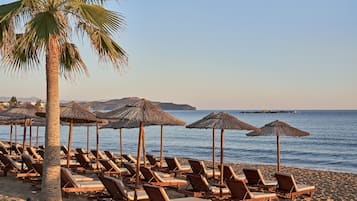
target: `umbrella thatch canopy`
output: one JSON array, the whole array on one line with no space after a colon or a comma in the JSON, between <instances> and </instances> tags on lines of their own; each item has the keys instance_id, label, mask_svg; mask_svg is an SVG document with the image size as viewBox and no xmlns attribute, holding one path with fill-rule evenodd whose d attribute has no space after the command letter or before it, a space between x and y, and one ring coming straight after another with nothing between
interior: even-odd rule
<instances>
[{"instance_id":1,"label":"umbrella thatch canopy","mask_svg":"<svg viewBox=\"0 0 357 201\"><path fill-rule=\"evenodd\" d=\"M277 120L267 124L261 128L255 131L253 131L247 134L247 136L277 136L277 170L279 173L280 169L280 136L293 136L298 137L307 136L310 134L309 133L298 129L293 127L286 123L278 120Z\"/></svg>"},{"instance_id":2,"label":"umbrella thatch canopy","mask_svg":"<svg viewBox=\"0 0 357 201\"><path fill-rule=\"evenodd\" d=\"M27 124L29 119L34 118L36 117L36 113L42 111L42 109L33 105L29 103L25 103L19 106L13 107L12 107L4 111L0 112L0 116L6 116L15 119L23 119L24 121L23 126L24 124L23 148L23 152L27 151L26 150L26 130ZM32 126L31 122L32 122L30 119L30 139L32 139ZM32 142L31 140L30 146L32 146ZM12 143L10 139L10 146L11 144Z\"/></svg>"},{"instance_id":3,"label":"umbrella thatch canopy","mask_svg":"<svg viewBox=\"0 0 357 201\"><path fill-rule=\"evenodd\" d=\"M165 112L157 105L152 104L150 101L144 99L140 99L131 104L121 108L105 113L97 112L97 116L101 118L105 118L110 120L117 119L124 119L132 121L126 123L130 125L135 122L139 122L139 126L140 128L140 123L143 119L144 125L161 125L160 138L160 166L163 160L163 125L168 126L182 126L186 123L168 113ZM119 124L126 124L124 121ZM144 164L146 159L144 155ZM145 147L144 149L144 153L145 155ZM143 139L144 141L144 136Z\"/></svg>"},{"instance_id":4,"label":"umbrella thatch canopy","mask_svg":"<svg viewBox=\"0 0 357 201\"><path fill-rule=\"evenodd\" d=\"M249 124L244 122L229 114L224 112L221 112L217 113L212 113L201 119L185 127L190 128L204 128L221 129L221 151L220 164L221 168L220 170L221 174L220 179L220 184L223 185L223 173L224 143L224 131L225 129L246 130L256 130L257 128ZM222 194L222 189L221 191L221 196Z\"/></svg>"},{"instance_id":5,"label":"umbrella thatch canopy","mask_svg":"<svg viewBox=\"0 0 357 201\"><path fill-rule=\"evenodd\" d=\"M93 123L98 121L95 114L89 111L77 103L73 101L59 107L61 108L60 109L60 120L65 122L69 122L69 131L68 148L69 152L67 158L67 167L69 167L70 155L72 140L72 132L73 124L76 123ZM35 114L43 117L47 114L43 112L39 112Z\"/></svg>"},{"instance_id":6,"label":"umbrella thatch canopy","mask_svg":"<svg viewBox=\"0 0 357 201\"><path fill-rule=\"evenodd\" d=\"M111 113L106 115L106 118L117 119L128 120L136 122L140 122L139 133L138 145L137 160L137 165L136 169L139 173L140 166L140 157L142 142L144 134L144 124L161 125L184 125L185 123L173 116L168 113L164 112L160 107L153 104L149 101L145 99L142 99L132 104L123 107L111 112ZM139 174L136 174L136 186L137 188L140 181Z\"/></svg>"}]
</instances>

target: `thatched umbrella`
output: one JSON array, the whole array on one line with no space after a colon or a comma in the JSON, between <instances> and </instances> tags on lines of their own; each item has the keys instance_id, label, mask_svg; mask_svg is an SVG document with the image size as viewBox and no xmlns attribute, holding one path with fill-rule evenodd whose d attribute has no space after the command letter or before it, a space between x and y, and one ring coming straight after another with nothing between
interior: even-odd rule
<instances>
[{"instance_id":1,"label":"thatched umbrella","mask_svg":"<svg viewBox=\"0 0 357 201\"><path fill-rule=\"evenodd\" d=\"M208 115L199 122L200 128L208 128L221 129L221 146L220 167L221 165L220 174L221 172L220 179L220 185L222 188L223 182L223 171L224 149L224 131L225 129L246 130L256 130L257 128L240 120L235 117L224 112L218 112L220 113ZM189 128L193 125L188 125L187 128ZM220 189L221 194L222 196L222 189Z\"/></svg>"},{"instance_id":2,"label":"thatched umbrella","mask_svg":"<svg viewBox=\"0 0 357 201\"><path fill-rule=\"evenodd\" d=\"M137 158L136 171L139 172L140 168L141 149L144 133L144 125L147 124L159 125L174 124L176 123L181 125L182 121L173 116L168 113L164 112L159 106L154 105L149 101L145 99L142 99L132 104L127 105L117 110L115 115L112 115L111 118L116 119L124 119L140 122L139 133L138 143ZM136 176L136 188L138 187L140 180L139 173ZM137 200L137 195L135 192L135 200Z\"/></svg>"},{"instance_id":3,"label":"thatched umbrella","mask_svg":"<svg viewBox=\"0 0 357 201\"><path fill-rule=\"evenodd\" d=\"M30 129L30 140L32 137L32 123L31 119L36 117L36 113L41 111L41 109L29 103L26 103L19 106L13 107L1 112L0 115L1 116L7 116L13 119L23 119L24 121L23 125L24 125L23 147L23 152L27 151L26 150L26 130L28 121L29 121ZM32 146L32 144L29 145Z\"/></svg>"},{"instance_id":4,"label":"thatched umbrella","mask_svg":"<svg viewBox=\"0 0 357 201\"><path fill-rule=\"evenodd\" d=\"M118 121L112 122L105 126L102 127L105 128L109 128L120 129L120 151L121 149L120 155L122 155L122 128L139 128L141 123L135 120L127 119L119 119L120 120ZM144 124L145 126L154 125L160 125L160 166L162 165L163 159L163 126L182 126L186 123L182 121L171 115L171 119L161 124L153 124L146 122ZM117 117L122 114L122 109L121 108L105 113L100 112L96 112L97 116L97 117L104 118L111 120L114 120L119 118ZM145 140L144 142L145 137L143 135L143 142L144 164L146 164L146 159L145 154L146 156L145 145ZM138 103L139 105L141 100L139 99L133 103L134 105ZM158 106L154 105L154 106L159 108L162 109Z\"/></svg>"},{"instance_id":5,"label":"thatched umbrella","mask_svg":"<svg viewBox=\"0 0 357 201\"><path fill-rule=\"evenodd\" d=\"M217 114L216 112L211 112L211 113L199 120L185 127L188 128L195 128L204 129L208 129L207 125L205 123L208 119ZM212 154L213 172L213 178L215 178L215 128L212 128Z\"/></svg>"},{"instance_id":6,"label":"thatched umbrella","mask_svg":"<svg viewBox=\"0 0 357 201\"><path fill-rule=\"evenodd\" d=\"M277 170L279 173L280 169L280 136L293 136L298 137L307 136L310 134L309 133L298 129L293 127L286 123L278 120L277 120L267 124L261 128L255 131L253 131L247 134L247 136L276 136L277 138Z\"/></svg>"},{"instance_id":7,"label":"thatched umbrella","mask_svg":"<svg viewBox=\"0 0 357 201\"><path fill-rule=\"evenodd\" d=\"M61 121L65 122L69 122L69 129L68 148L69 152L67 156L67 167L69 167L72 138L72 134L73 124L76 123L91 123L96 122L98 121L95 114L82 107L82 106L72 101L60 107L60 117ZM39 116L45 116L44 112L40 113L35 113ZM97 130L97 136L98 134L98 129ZM98 128L98 123L97 125L96 123L97 127Z\"/></svg>"}]
</instances>

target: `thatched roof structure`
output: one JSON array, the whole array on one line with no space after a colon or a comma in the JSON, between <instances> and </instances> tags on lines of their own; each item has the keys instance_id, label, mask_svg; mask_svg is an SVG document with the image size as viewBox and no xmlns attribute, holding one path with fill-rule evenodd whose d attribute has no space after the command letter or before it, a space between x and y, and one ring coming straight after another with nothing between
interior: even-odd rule
<instances>
[{"instance_id":1,"label":"thatched roof structure","mask_svg":"<svg viewBox=\"0 0 357 201\"><path fill-rule=\"evenodd\" d=\"M185 125L185 122L184 122L168 113L163 111L159 106L153 104L148 100L142 99L132 104L128 105L121 108L105 113L97 114L98 117L113 120L113 119L122 120L129 120L135 122L144 122L145 124L160 125Z\"/></svg>"},{"instance_id":2,"label":"thatched roof structure","mask_svg":"<svg viewBox=\"0 0 357 201\"><path fill-rule=\"evenodd\" d=\"M69 103L60 107L60 117L61 121L68 122L72 121L75 123L90 123L97 122L98 120L95 114L82 107L82 106L72 101L72 102ZM45 117L47 113L43 112L39 112L35 114L42 117Z\"/></svg>"},{"instance_id":3,"label":"thatched roof structure","mask_svg":"<svg viewBox=\"0 0 357 201\"><path fill-rule=\"evenodd\" d=\"M256 130L257 128L249 124L244 122L229 114L224 112L221 112L217 113L211 113L203 118L185 127L190 128L202 128L227 129L248 130Z\"/></svg>"},{"instance_id":4,"label":"thatched roof structure","mask_svg":"<svg viewBox=\"0 0 357 201\"><path fill-rule=\"evenodd\" d=\"M4 111L0 112L0 116L5 116L10 117L15 119L33 118L37 117L36 114L38 112L42 111L41 109L29 103L25 103L19 106L13 107L12 107Z\"/></svg>"},{"instance_id":5,"label":"thatched roof structure","mask_svg":"<svg viewBox=\"0 0 357 201\"><path fill-rule=\"evenodd\" d=\"M307 136L310 134L309 133L298 129L293 127L286 123L278 120L277 120L267 124L258 130L257 131L253 131L247 134L247 136L293 136L301 137L302 136Z\"/></svg>"}]
</instances>

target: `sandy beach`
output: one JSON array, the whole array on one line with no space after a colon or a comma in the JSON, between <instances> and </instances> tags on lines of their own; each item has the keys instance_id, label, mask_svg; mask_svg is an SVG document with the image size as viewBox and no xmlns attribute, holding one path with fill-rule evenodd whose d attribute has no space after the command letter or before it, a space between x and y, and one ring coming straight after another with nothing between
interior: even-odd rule
<instances>
[{"instance_id":1,"label":"sandy beach","mask_svg":"<svg viewBox=\"0 0 357 201\"><path fill-rule=\"evenodd\" d=\"M312 199L306 198L300 198L296 200L337 200L357 200L357 174L333 172L289 167L282 167L282 172L290 173L293 174L297 182L316 186L317 189ZM29 182L26 182L15 178L14 174L10 174L6 177L0 177L0 200L17 200L15 201L25 200L29 198L32 200L38 200L40 192L39 189L39 185L34 185ZM237 174L242 174L242 168L249 167L260 168L266 179L274 179L273 177L276 167L272 165L232 164L231 165ZM84 195L76 195L72 194L68 197L63 197L63 200L69 201L70 200L93 200L93 198L89 199ZM171 198L184 196L182 194L176 193L169 189L168 191ZM180 159L180 163L187 164L187 159ZM210 165L208 161L206 165ZM284 200L283 198L278 200Z\"/></svg>"}]
</instances>

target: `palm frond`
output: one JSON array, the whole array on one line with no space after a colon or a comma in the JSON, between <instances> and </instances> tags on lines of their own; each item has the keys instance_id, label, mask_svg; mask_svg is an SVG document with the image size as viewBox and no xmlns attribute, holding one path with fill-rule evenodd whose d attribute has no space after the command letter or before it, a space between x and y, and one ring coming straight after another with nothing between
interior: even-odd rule
<instances>
[{"instance_id":1,"label":"palm frond","mask_svg":"<svg viewBox=\"0 0 357 201\"><path fill-rule=\"evenodd\" d=\"M75 75L81 74L85 73L84 74L88 76L88 71L86 66L80 55L79 51L76 45L71 43L66 42L61 45L60 60L60 68L61 76L62 74L65 79L73 79Z\"/></svg>"},{"instance_id":2,"label":"palm frond","mask_svg":"<svg viewBox=\"0 0 357 201\"><path fill-rule=\"evenodd\" d=\"M98 5L81 3L79 4L73 5L72 9L78 10L78 12L80 16L75 16L80 20L78 21L84 22L90 24L98 29L100 29L105 32L109 34L112 34L117 32L124 27L125 27L125 22L124 17L117 13L106 9L101 6Z\"/></svg>"},{"instance_id":3,"label":"palm frond","mask_svg":"<svg viewBox=\"0 0 357 201\"><path fill-rule=\"evenodd\" d=\"M43 45L47 43L51 35L58 35L62 37L66 37L66 31L68 30L68 26L66 21L64 17L58 11L54 10L48 10L46 11L37 13L26 25L26 32L27 32L34 37L32 39L34 43L38 43Z\"/></svg>"},{"instance_id":4,"label":"palm frond","mask_svg":"<svg viewBox=\"0 0 357 201\"><path fill-rule=\"evenodd\" d=\"M78 25L80 29L87 33L93 47L98 54L100 59L112 62L114 66L118 69L119 69L121 64L127 64L128 58L126 53L124 49L120 47L120 45L115 42L109 35L102 31L93 27L89 26L84 23L82 23Z\"/></svg>"},{"instance_id":5,"label":"palm frond","mask_svg":"<svg viewBox=\"0 0 357 201\"><path fill-rule=\"evenodd\" d=\"M17 34L16 36L16 40L12 42L14 43L14 44L12 49L8 51L6 55L3 55L2 61L1 61L4 66L7 68L4 70L10 72L15 73L20 72L22 71L27 72L33 69L38 69L38 65L40 62L38 54L42 51L42 49L34 43L28 42L23 42L26 41L30 41L28 37L32 37L25 34Z\"/></svg>"}]
</instances>

